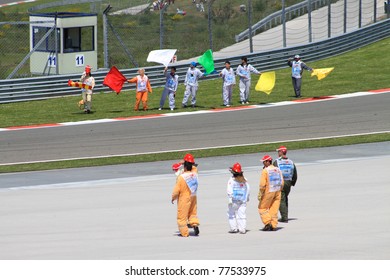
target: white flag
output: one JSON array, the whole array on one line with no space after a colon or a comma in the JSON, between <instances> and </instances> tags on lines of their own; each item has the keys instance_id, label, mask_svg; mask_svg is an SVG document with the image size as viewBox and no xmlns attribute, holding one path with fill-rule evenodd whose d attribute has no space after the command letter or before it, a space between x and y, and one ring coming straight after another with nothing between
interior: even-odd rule
<instances>
[{"instance_id":1,"label":"white flag","mask_svg":"<svg viewBox=\"0 0 390 280\"><path fill-rule=\"evenodd\" d=\"M147 59L147 62L156 62L162 64L167 67L170 62L175 54L177 50L175 49L164 49L160 50L155 50L150 52Z\"/></svg>"}]
</instances>

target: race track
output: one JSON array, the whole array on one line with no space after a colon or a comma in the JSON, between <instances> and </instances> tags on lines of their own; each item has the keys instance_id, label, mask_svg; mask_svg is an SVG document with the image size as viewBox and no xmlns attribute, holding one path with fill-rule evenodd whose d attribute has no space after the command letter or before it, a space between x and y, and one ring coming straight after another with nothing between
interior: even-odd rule
<instances>
[{"instance_id":1,"label":"race track","mask_svg":"<svg viewBox=\"0 0 390 280\"><path fill-rule=\"evenodd\" d=\"M155 118L141 119L135 119L127 121L114 121L104 120L100 123L88 124L79 123L76 125L12 131L0 131L0 164L91 157L134 154L211 147L283 141L321 137L329 137L362 133L390 131L390 111L388 107L390 100L390 93L384 93L346 98L341 98L311 103L295 103L291 105L269 105L242 110L222 111L206 111L194 114L176 113Z\"/></svg>"}]
</instances>

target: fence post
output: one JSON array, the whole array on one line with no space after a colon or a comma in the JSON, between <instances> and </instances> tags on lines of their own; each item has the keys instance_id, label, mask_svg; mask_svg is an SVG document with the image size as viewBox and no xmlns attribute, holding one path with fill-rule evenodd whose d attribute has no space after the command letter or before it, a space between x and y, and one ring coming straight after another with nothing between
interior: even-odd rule
<instances>
[{"instance_id":1,"label":"fence post","mask_svg":"<svg viewBox=\"0 0 390 280\"><path fill-rule=\"evenodd\" d=\"M390 16L390 14L389 1L390 0L386 1L386 9L387 7L386 11L387 17L388 19Z\"/></svg>"},{"instance_id":2,"label":"fence post","mask_svg":"<svg viewBox=\"0 0 390 280\"><path fill-rule=\"evenodd\" d=\"M282 21L283 37L283 46L285 49L287 45L286 42L286 22L285 5L285 0L282 0Z\"/></svg>"},{"instance_id":3,"label":"fence post","mask_svg":"<svg viewBox=\"0 0 390 280\"><path fill-rule=\"evenodd\" d=\"M377 20L377 1L374 1L374 12L373 10L374 17L373 15L374 19L373 18L374 22L375 24Z\"/></svg>"},{"instance_id":4,"label":"fence post","mask_svg":"<svg viewBox=\"0 0 390 280\"><path fill-rule=\"evenodd\" d=\"M311 8L311 0L308 0L308 4L307 8L308 12L308 30L309 42L312 42L312 25L311 10L312 6Z\"/></svg>"},{"instance_id":5,"label":"fence post","mask_svg":"<svg viewBox=\"0 0 390 280\"><path fill-rule=\"evenodd\" d=\"M163 49L163 45L164 31L163 14L167 7L167 5L163 5L165 6L160 10L160 49Z\"/></svg>"},{"instance_id":6,"label":"fence post","mask_svg":"<svg viewBox=\"0 0 390 280\"><path fill-rule=\"evenodd\" d=\"M249 29L248 27L249 35L249 41L250 53L253 53L253 47L252 30L252 4L251 0L248 0L248 21Z\"/></svg>"},{"instance_id":7,"label":"fence post","mask_svg":"<svg viewBox=\"0 0 390 280\"><path fill-rule=\"evenodd\" d=\"M389 1L390 0L386 0L388 1L385 1L384 6L385 4L385 11L387 15L387 18L389 18L390 16Z\"/></svg>"},{"instance_id":8,"label":"fence post","mask_svg":"<svg viewBox=\"0 0 390 280\"><path fill-rule=\"evenodd\" d=\"M328 38L332 37L331 36L331 0L327 0L328 2Z\"/></svg>"},{"instance_id":9,"label":"fence post","mask_svg":"<svg viewBox=\"0 0 390 280\"><path fill-rule=\"evenodd\" d=\"M347 31L347 0L344 0L344 28L343 32L344 31L343 33L345 34Z\"/></svg>"},{"instance_id":10,"label":"fence post","mask_svg":"<svg viewBox=\"0 0 390 280\"><path fill-rule=\"evenodd\" d=\"M57 22L57 11L54 19L54 24L55 40L55 52L56 68L56 75L60 74L59 73L59 69L58 56L58 39L57 24L56 26Z\"/></svg>"},{"instance_id":11,"label":"fence post","mask_svg":"<svg viewBox=\"0 0 390 280\"><path fill-rule=\"evenodd\" d=\"M362 23L362 0L359 0L359 12L358 23L358 27L360 30Z\"/></svg>"},{"instance_id":12,"label":"fence post","mask_svg":"<svg viewBox=\"0 0 390 280\"><path fill-rule=\"evenodd\" d=\"M104 68L109 68L109 64L108 47L108 38L107 19L107 15L109 11L110 11L112 7L109 4L103 12L103 42L104 60Z\"/></svg>"},{"instance_id":13,"label":"fence post","mask_svg":"<svg viewBox=\"0 0 390 280\"><path fill-rule=\"evenodd\" d=\"M210 50L213 50L212 26L211 20L212 22L212 5L215 0L210 0L208 3L208 22L209 40L209 44Z\"/></svg>"}]
</instances>

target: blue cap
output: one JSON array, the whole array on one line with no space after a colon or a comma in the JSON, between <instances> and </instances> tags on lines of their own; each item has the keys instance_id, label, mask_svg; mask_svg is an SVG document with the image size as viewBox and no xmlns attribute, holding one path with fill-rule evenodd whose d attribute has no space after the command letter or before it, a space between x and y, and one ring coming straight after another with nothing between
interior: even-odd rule
<instances>
[{"instance_id":1,"label":"blue cap","mask_svg":"<svg viewBox=\"0 0 390 280\"><path fill-rule=\"evenodd\" d=\"M197 63L195 62L191 62L191 66L196 67L197 65Z\"/></svg>"}]
</instances>

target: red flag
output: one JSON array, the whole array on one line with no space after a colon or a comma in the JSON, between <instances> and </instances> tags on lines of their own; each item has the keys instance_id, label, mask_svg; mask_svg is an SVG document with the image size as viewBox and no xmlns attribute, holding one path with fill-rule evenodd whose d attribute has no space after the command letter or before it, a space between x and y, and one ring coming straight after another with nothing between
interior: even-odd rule
<instances>
[{"instance_id":1,"label":"red flag","mask_svg":"<svg viewBox=\"0 0 390 280\"><path fill-rule=\"evenodd\" d=\"M127 79L114 65L107 74L105 78L104 77L103 85L107 86L112 90L119 94L123 86L123 85L127 80Z\"/></svg>"}]
</instances>

